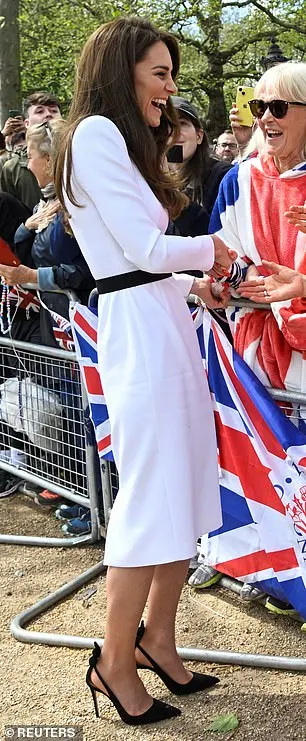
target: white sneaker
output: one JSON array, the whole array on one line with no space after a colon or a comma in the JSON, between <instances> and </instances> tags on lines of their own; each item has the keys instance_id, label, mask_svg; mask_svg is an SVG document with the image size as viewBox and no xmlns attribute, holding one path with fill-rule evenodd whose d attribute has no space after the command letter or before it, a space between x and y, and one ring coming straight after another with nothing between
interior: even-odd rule
<instances>
[{"instance_id":1,"label":"white sneaker","mask_svg":"<svg viewBox=\"0 0 306 741\"><path fill-rule=\"evenodd\" d=\"M199 565L195 572L191 575L188 581L189 585L195 588L206 588L211 586L219 581L222 577L222 573L218 571L212 567L204 563Z\"/></svg>"},{"instance_id":2,"label":"white sneaker","mask_svg":"<svg viewBox=\"0 0 306 741\"><path fill-rule=\"evenodd\" d=\"M265 593L258 588L251 585L252 584L245 583L242 587L240 593L240 599L246 602L249 602L258 600L266 596Z\"/></svg>"}]
</instances>

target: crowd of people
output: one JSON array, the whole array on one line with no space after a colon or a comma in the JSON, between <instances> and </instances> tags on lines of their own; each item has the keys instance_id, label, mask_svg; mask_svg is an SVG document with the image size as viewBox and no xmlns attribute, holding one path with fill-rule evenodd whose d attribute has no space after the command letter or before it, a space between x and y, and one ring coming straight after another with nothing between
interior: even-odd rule
<instances>
[{"instance_id":1,"label":"crowd of people","mask_svg":"<svg viewBox=\"0 0 306 741\"><path fill-rule=\"evenodd\" d=\"M200 114L192 102L177 95L176 78L179 71L179 49L175 38L140 19L120 18L99 28L86 42L78 67L74 97L67 120L62 119L59 101L50 93L36 92L25 101L23 115L10 117L3 126L0 160L0 239L9 247L14 258L8 265L0 260L2 282L1 331L14 339L56 347L51 312L68 319L68 300L52 289L72 289L85 305L94 286L98 291L98 345L99 367L110 419L113 453L119 476L119 490L112 510L105 547L105 562L108 566L106 634L102 653L96 643L86 678L98 716L97 691L109 697L125 724L140 725L179 716L179 709L151 698L137 672L138 668L154 670L174 694L188 694L204 690L220 681L215 677L186 670L175 649L175 617L181 590L192 561L194 569L188 584L207 589L223 576L209 560L209 532L219 529L222 519L218 479L217 444L210 394L186 297L196 295L214 315L229 339L265 386L305 393L306 185L306 63L282 63L268 70L257 83L250 105L254 126L243 126L235 103L229 117L231 125L210 145ZM40 312L28 310L20 303L4 325L4 302L10 300L6 286L37 284L41 300ZM64 502L56 511L59 518L83 523L65 532L86 532L90 526L88 512ZM7 431L9 443L1 453L14 464L23 454L24 434ZM231 294L267 305L267 310L256 311L252 306L233 312L227 308ZM1 469L0 495L14 493L21 480ZM79 434L67 421L63 457L69 466L71 438ZM16 354L5 349L7 359L1 380L16 373ZM292 608L269 595L266 604L273 611L288 614ZM248 601L264 597L262 592L246 583L241 594ZM50 491L40 494L41 501L57 503ZM146 624L137 629L148 598ZM199 559L194 558L198 538L202 538ZM278 311L277 302L286 302L286 315Z\"/></svg>"}]
</instances>

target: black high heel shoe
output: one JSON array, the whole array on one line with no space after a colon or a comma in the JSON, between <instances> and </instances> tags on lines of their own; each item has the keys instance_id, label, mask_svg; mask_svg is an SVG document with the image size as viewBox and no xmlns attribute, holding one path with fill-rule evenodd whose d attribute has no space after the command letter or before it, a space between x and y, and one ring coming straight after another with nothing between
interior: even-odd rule
<instances>
[{"instance_id":1,"label":"black high heel shoe","mask_svg":"<svg viewBox=\"0 0 306 741\"><path fill-rule=\"evenodd\" d=\"M96 717L99 717L99 711L97 697L97 692L101 693L111 701L123 722L129 725L143 725L151 723L155 723L181 715L181 711L177 708L157 700L153 698L153 704L149 709L140 715L135 716L130 714L125 710L116 696L101 675L96 665L101 653L101 650L98 644L94 641L94 649L92 655L89 660L89 667L86 676L86 682L91 691L94 704ZM91 681L91 673L93 668L106 689L107 693L95 686Z\"/></svg>"},{"instance_id":2,"label":"black high heel shoe","mask_svg":"<svg viewBox=\"0 0 306 741\"><path fill-rule=\"evenodd\" d=\"M185 684L178 683L169 676L156 662L140 644L140 642L144 634L145 630L144 622L142 621L140 626L138 629L136 639L136 646L152 665L150 666L137 663L137 669L148 669L156 673L164 683L171 693L178 695L188 695L200 691L206 690L219 682L219 678L211 675L207 675L196 672L192 672L192 678Z\"/></svg>"}]
</instances>

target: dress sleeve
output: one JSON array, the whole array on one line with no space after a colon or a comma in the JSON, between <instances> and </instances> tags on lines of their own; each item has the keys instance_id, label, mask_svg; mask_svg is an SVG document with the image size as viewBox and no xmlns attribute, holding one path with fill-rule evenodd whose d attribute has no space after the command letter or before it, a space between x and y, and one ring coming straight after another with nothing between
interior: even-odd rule
<instances>
[{"instance_id":1,"label":"dress sleeve","mask_svg":"<svg viewBox=\"0 0 306 741\"><path fill-rule=\"evenodd\" d=\"M173 277L175 278L176 282L176 284L181 293L184 298L186 298L189 296L194 280L194 276L183 273L173 273Z\"/></svg>"},{"instance_id":2,"label":"dress sleeve","mask_svg":"<svg viewBox=\"0 0 306 741\"><path fill-rule=\"evenodd\" d=\"M105 225L123 251L125 257L139 268L148 272L165 272L182 271L190 269L209 270L214 263L214 244L210 236L185 237L164 235L150 216L135 178L135 174L124 139L114 123L105 117L93 116L82 121L77 128L73 138L72 149L73 171L72 188L75 182L78 193L77 201L86 206L86 197L91 199Z\"/></svg>"}]
</instances>

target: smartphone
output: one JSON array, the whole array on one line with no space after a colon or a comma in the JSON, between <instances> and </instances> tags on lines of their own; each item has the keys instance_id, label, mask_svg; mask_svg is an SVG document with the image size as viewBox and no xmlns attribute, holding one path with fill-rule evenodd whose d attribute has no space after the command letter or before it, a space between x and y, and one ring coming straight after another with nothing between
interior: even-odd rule
<instances>
[{"instance_id":1,"label":"smartphone","mask_svg":"<svg viewBox=\"0 0 306 741\"><path fill-rule=\"evenodd\" d=\"M168 162L177 163L182 163L183 161L183 146L181 145L174 145L174 146L170 148L167 154L167 158Z\"/></svg>"},{"instance_id":2,"label":"smartphone","mask_svg":"<svg viewBox=\"0 0 306 741\"><path fill-rule=\"evenodd\" d=\"M241 119L241 125L249 127L252 127L254 120L248 104L248 102L254 98L254 88L245 86L238 86L237 90L236 99L236 105L238 109L238 114Z\"/></svg>"},{"instance_id":3,"label":"smartphone","mask_svg":"<svg viewBox=\"0 0 306 741\"><path fill-rule=\"evenodd\" d=\"M18 117L22 117L22 115L20 111L15 109L12 109L8 111L8 116L13 118Z\"/></svg>"}]
</instances>

